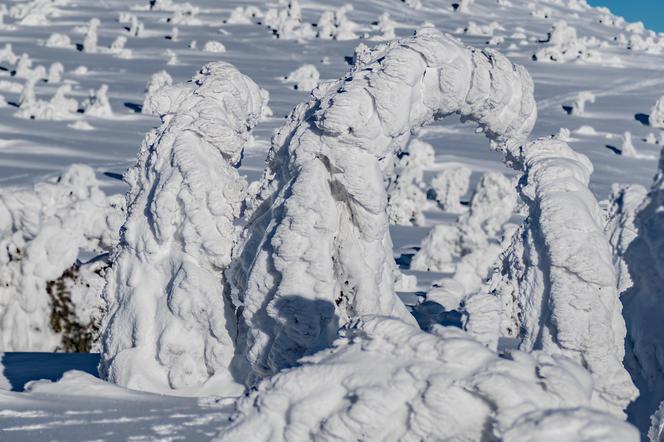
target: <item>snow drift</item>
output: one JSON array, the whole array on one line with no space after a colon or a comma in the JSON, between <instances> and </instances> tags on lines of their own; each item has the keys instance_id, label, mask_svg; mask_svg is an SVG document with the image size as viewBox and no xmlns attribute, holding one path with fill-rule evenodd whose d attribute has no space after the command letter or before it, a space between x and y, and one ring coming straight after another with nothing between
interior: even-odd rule
<instances>
[{"instance_id":1,"label":"snow drift","mask_svg":"<svg viewBox=\"0 0 664 442\"><path fill-rule=\"evenodd\" d=\"M635 428L611 415L594 409L593 379L583 367L566 357L537 351L530 354L518 351L499 356L457 328L435 326L431 334L395 318L363 317L350 322L332 347L302 360L302 365L264 380L252 391L239 401L231 424L219 437L219 441L362 440L370 441L393 440L525 441L560 440L591 441L637 441L639 437Z\"/></svg>"},{"instance_id":2,"label":"snow drift","mask_svg":"<svg viewBox=\"0 0 664 442\"><path fill-rule=\"evenodd\" d=\"M234 313L221 275L231 259L231 251L236 241L239 227L234 224L240 214L246 183L236 169L249 138L249 132L261 116L262 95L255 83L227 63L218 62L206 65L189 83L162 87L150 98L152 110L161 115L163 124L145 137L136 165L124 176L131 189L128 195L128 214L123 226L120 244L113 254L113 266L108 275L104 295L109 307L102 338L101 375L110 381L132 388L165 393L192 394L199 390L209 394L222 391L229 393L236 388L228 368L234 352L235 326Z\"/></svg>"}]
</instances>

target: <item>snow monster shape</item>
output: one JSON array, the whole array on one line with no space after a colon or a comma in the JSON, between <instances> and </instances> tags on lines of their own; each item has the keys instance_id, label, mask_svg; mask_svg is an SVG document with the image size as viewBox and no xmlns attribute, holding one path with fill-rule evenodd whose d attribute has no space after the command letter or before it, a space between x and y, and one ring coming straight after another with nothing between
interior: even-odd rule
<instances>
[{"instance_id":1,"label":"snow monster shape","mask_svg":"<svg viewBox=\"0 0 664 442\"><path fill-rule=\"evenodd\" d=\"M163 124L145 137L137 163L124 177L131 188L128 197L128 215L122 229L120 244L115 251L104 294L110 310L103 325L101 375L111 381L131 388L166 393L186 394L231 392L237 387L228 369L233 356L236 321L221 274L231 261L231 252L239 233L239 227L234 223L240 215L246 184L235 167L240 160L251 129L260 119L262 104L261 91L254 82L227 63L216 62L206 65L189 83L163 88L152 99L153 108L161 115Z\"/></svg>"},{"instance_id":2,"label":"snow monster shape","mask_svg":"<svg viewBox=\"0 0 664 442\"><path fill-rule=\"evenodd\" d=\"M413 324L413 319L393 290L394 261L386 211L387 197L384 185L384 160L407 142L412 129L452 113L476 122L489 138L499 141L528 136L536 119L532 80L526 70L494 51L473 49L432 28L424 28L411 37L381 45L363 54L343 79L319 85L309 103L300 105L291 113L289 121L274 137L261 189L254 201L242 248L229 276L242 303L238 345L251 369L247 382L293 365L300 357L331 345L339 327L358 316L368 314L395 316Z\"/></svg>"},{"instance_id":3,"label":"snow monster shape","mask_svg":"<svg viewBox=\"0 0 664 442\"><path fill-rule=\"evenodd\" d=\"M499 337L515 338L520 349L525 351L542 350L550 354L562 354L574 359L591 372L599 395L595 405L622 417L625 408L638 394L622 363L626 330L616 286L616 276L609 241L604 233L602 212L588 185L593 168L588 158L573 151L565 142L554 139L540 139L524 145L508 146L508 159L516 169L524 171L517 189L528 208L529 216L513 238L512 243L505 253L492 280L487 294L479 294L467 300L465 305L470 317L465 327L480 340L496 349Z\"/></svg>"}]
</instances>

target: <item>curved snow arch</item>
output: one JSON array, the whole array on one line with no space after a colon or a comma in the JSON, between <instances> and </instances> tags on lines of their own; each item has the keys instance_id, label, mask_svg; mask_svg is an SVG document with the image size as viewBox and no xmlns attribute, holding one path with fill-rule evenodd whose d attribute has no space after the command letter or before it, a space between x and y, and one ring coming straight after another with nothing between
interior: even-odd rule
<instances>
[{"instance_id":1,"label":"curved snow arch","mask_svg":"<svg viewBox=\"0 0 664 442\"><path fill-rule=\"evenodd\" d=\"M524 145L508 145L508 158L523 174L517 189L528 208L529 215L505 252L490 285L489 293L480 293L467 299L466 308L469 315L466 327L475 337L496 349L499 337L518 338L520 351L542 350L550 354L562 354L577 361L591 372L598 396L595 406L624 417L623 409L639 394L623 364L626 329L616 285L616 276L611 249L603 228L604 220L603 213L588 185L593 166L586 156L575 152L565 142L554 139L539 139Z\"/></svg>"},{"instance_id":2,"label":"curved snow arch","mask_svg":"<svg viewBox=\"0 0 664 442\"><path fill-rule=\"evenodd\" d=\"M235 167L249 138L249 131L260 120L262 99L259 86L228 63L218 62L206 65L189 83L163 88L151 98L152 107L162 118L163 124L146 135L136 165L124 176L130 186L127 217L122 228L121 240L112 257L112 269L107 275L104 296L109 308L103 326L100 374L106 379L131 388L162 393L193 394L228 393L242 388L233 381L229 368L234 352L236 322L231 302L223 284L223 270L230 264L232 251L241 229L234 223L240 215L247 185Z\"/></svg>"},{"instance_id":3,"label":"curved snow arch","mask_svg":"<svg viewBox=\"0 0 664 442\"><path fill-rule=\"evenodd\" d=\"M255 202L255 211L246 231L245 242L229 275L243 304L238 345L252 369L248 382L294 364L303 355L328 346L335 337L338 326L359 315L374 314L394 316L415 322L393 291L394 262L386 212L387 199L380 162L405 143L412 129L453 113L477 122L491 140L523 139L528 136L537 117L532 80L525 68L513 65L507 58L494 51L473 49L431 28L424 28L411 37L381 45L361 55L359 62L343 79L322 85L313 92L314 100L295 108L287 124L275 135L260 193Z\"/></svg>"}]
</instances>

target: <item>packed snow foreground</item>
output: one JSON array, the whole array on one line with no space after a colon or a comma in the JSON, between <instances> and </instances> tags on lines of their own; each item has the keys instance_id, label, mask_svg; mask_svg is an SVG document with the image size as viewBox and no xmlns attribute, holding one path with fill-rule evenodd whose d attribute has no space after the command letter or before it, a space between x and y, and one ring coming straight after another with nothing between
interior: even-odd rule
<instances>
[{"instance_id":1,"label":"packed snow foreground","mask_svg":"<svg viewBox=\"0 0 664 442\"><path fill-rule=\"evenodd\" d=\"M80 306L96 306L95 314L75 314L69 322L93 324L89 345L101 345L100 376L128 388L175 395L238 397L228 426L218 436L220 440L541 440L637 441L639 432L625 421L627 411L652 424L651 437L657 441L662 431L664 390L662 328L647 326L662 317L657 294L664 280L661 171L650 194L617 192L607 218L587 186L593 165L559 138L527 139L538 117L530 74L496 51L474 49L432 28L423 28L413 36L362 50L347 74L339 80L317 83L308 102L297 106L274 136L261 181L248 186L237 168L253 129L265 112L265 94L252 80L227 63L209 63L187 84L175 84L161 72L149 82L143 111L161 116L161 126L147 134L134 167L124 176L130 186L126 206L104 196L95 185L93 171L76 165L60 181L38 185L18 200L13 193L0 194L0 226L4 245L0 256L2 349L25 348L21 339L37 339L46 351L59 348L67 335L52 329L56 287L73 299L76 272L101 261L94 277ZM485 175L468 210L438 244L472 247L465 264L474 270L492 265L473 261L496 258L493 275L444 282L465 286L445 307L462 315L461 327L436 325L424 331L394 291L400 279L388 226L395 218L415 223L418 211L398 204L417 185L419 161L426 161L428 148L410 137L415 129L451 114L474 122L519 176L515 189L528 217L518 229L503 228L517 202L506 177ZM462 212L458 199L468 186L469 171L451 169L435 181L436 199L452 211ZM415 260L423 266L444 265L432 247ZM75 262L81 249L105 253L91 262ZM505 235L504 247L495 244L498 231ZM410 152L408 160L394 160L402 152Z\"/></svg>"}]
</instances>

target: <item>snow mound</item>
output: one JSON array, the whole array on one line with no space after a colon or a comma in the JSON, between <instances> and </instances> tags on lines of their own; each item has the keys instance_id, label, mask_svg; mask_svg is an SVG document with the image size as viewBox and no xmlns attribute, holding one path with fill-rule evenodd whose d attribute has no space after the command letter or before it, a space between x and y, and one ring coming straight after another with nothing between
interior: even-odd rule
<instances>
[{"instance_id":1,"label":"snow mound","mask_svg":"<svg viewBox=\"0 0 664 442\"><path fill-rule=\"evenodd\" d=\"M249 205L253 213L231 277L242 306L239 347L253 370L248 382L294 364L301 356L330 345L339 327L358 315L369 314L393 315L409 321L414 321L393 291L395 266L386 213L387 197L384 185L383 161L405 145L412 129L445 115L457 113L477 123L494 140L528 136L536 118L532 79L523 67L514 65L496 51L474 50L431 28L422 28L415 36L381 45L366 53L342 80L324 83L314 90L312 101L297 107L274 138L260 190Z\"/></svg>"},{"instance_id":2,"label":"snow mound","mask_svg":"<svg viewBox=\"0 0 664 442\"><path fill-rule=\"evenodd\" d=\"M203 51L213 53L222 53L226 52L226 49L224 45L220 42L210 40L212 41L207 41L204 46Z\"/></svg>"},{"instance_id":3,"label":"snow mound","mask_svg":"<svg viewBox=\"0 0 664 442\"><path fill-rule=\"evenodd\" d=\"M82 266L76 262L80 252L98 252L110 250L117 241L122 217L123 204L115 197L108 197L100 190L93 169L83 165L72 165L60 178L36 184L33 189L5 189L0 195L0 351L54 351L58 349L72 350L67 339L76 341L76 323L84 327L98 317L99 295L99 285L95 283L96 277L88 273L80 277L93 286L91 295L73 294L64 281L69 275L70 268Z\"/></svg>"},{"instance_id":4,"label":"snow mound","mask_svg":"<svg viewBox=\"0 0 664 442\"><path fill-rule=\"evenodd\" d=\"M523 146L510 146L509 152L513 162L524 171L518 190L528 207L529 216L512 240L510 247L504 254L489 288L491 295L480 295L466 307L470 316L467 327L475 336L495 348L499 336L517 339L520 349L525 351L542 350L550 354L563 354L589 368L600 396L596 406L621 416L624 409L638 394L622 362L624 355L625 324L621 314L621 306L615 286L616 278L610 246L604 233L602 212L587 185L593 166L586 157L573 151L565 142L555 139L540 139Z\"/></svg>"},{"instance_id":5,"label":"snow mound","mask_svg":"<svg viewBox=\"0 0 664 442\"><path fill-rule=\"evenodd\" d=\"M147 134L138 156L138 163L124 176L130 186L127 217L123 225L120 245L114 252L104 295L110 309L103 325L101 375L110 381L130 388L177 395L226 393L230 394L238 389L228 368L234 353L235 321L231 302L223 280L223 271L229 264L240 227L235 224L241 212L246 183L236 169L249 138L249 130L260 120L263 97L257 85L228 63L209 63L188 83L161 88L152 98L152 109L162 116L163 125Z\"/></svg>"},{"instance_id":6,"label":"snow mound","mask_svg":"<svg viewBox=\"0 0 664 442\"><path fill-rule=\"evenodd\" d=\"M594 408L593 380L582 366L563 356L541 352L525 353L516 351L501 357L458 329L435 326L432 335L395 318L364 317L348 325L330 349L302 359L300 366L266 379L237 403L231 425L219 437L218 441L353 440L510 440L527 441L572 440L595 441L637 441L639 437L635 428L611 415Z\"/></svg>"}]
</instances>

